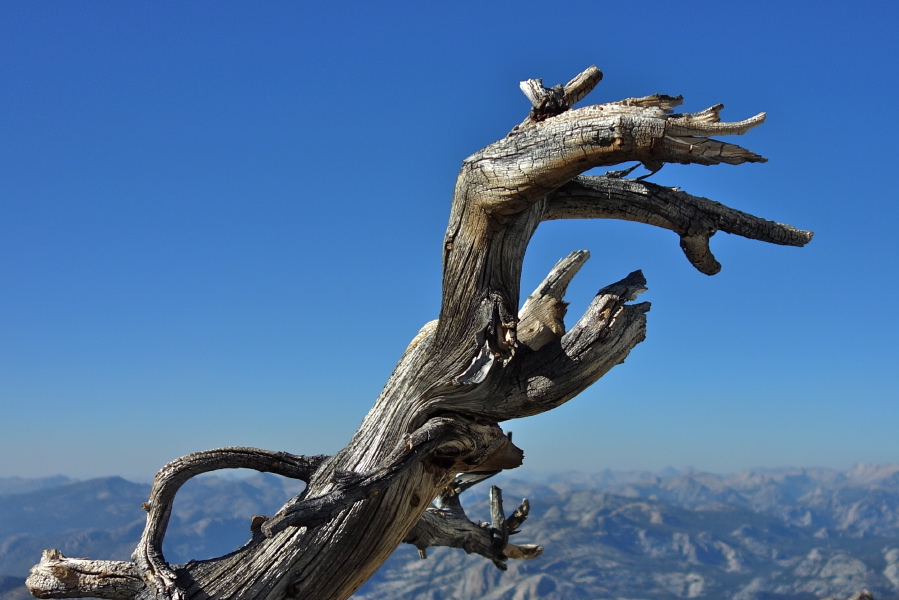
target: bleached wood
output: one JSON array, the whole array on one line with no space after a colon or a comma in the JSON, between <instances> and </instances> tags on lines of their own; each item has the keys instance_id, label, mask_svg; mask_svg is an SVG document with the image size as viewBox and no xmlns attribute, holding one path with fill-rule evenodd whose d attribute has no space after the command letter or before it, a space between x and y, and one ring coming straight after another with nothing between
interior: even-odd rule
<instances>
[{"instance_id":1,"label":"bleached wood","mask_svg":"<svg viewBox=\"0 0 899 600\"><path fill-rule=\"evenodd\" d=\"M532 350L537 350L549 342L562 336L565 332L564 319L567 309L567 303L562 300L571 280L589 257L589 252L583 250L574 252L557 263L535 292L528 297L519 313L518 342Z\"/></svg>"},{"instance_id":2,"label":"bleached wood","mask_svg":"<svg viewBox=\"0 0 899 600\"><path fill-rule=\"evenodd\" d=\"M145 583L137 566L133 562L93 560L67 557L57 550L44 550L40 563L32 567L30 575L26 581L26 586L33 595L39 598L53 598L92 597L113 599L138 597L146 591Z\"/></svg>"},{"instance_id":3,"label":"bleached wood","mask_svg":"<svg viewBox=\"0 0 899 600\"><path fill-rule=\"evenodd\" d=\"M45 598L91 596L115 599L231 600L344 599L352 595L406 538L425 546L446 543L476 550L499 565L507 558L531 558L540 553L539 546L517 546L507 541L527 515L527 503L506 519L498 488L492 495L492 524L488 531L474 531L465 515L450 515L460 489L489 474L521 464L522 453L503 432L498 423L551 410L577 395L618 363L644 338L648 303L632 303L647 285L639 271L600 290L582 317L566 332L563 295L567 284L589 254L576 252L558 264L519 311L521 267L530 238L543 220L571 218L622 218L675 230L690 261L705 273L720 268L708 249L708 238L718 230L776 243L802 246L812 234L757 218L687 194L613 176L594 178L579 176L591 168L635 161L656 169L666 162L705 164L764 162L763 156L707 136L741 134L764 121L764 114L732 123L720 122L721 104L693 114L672 114L683 99L659 94L570 110L602 77L593 66L565 85L546 89L538 79L521 85L534 107L522 126L462 162L443 245L443 280L439 319L425 325L407 348L366 418L346 447L332 457L289 458L273 471L307 480L307 488L270 518L254 519L249 542L226 557L168 566L160 550L174 492L188 478L219 463L223 469L240 462L265 467L275 453L242 449L218 458L208 452L174 462L156 482L149 505L148 525L133 562L71 560L49 550L27 583L34 594ZM442 515L428 508L436 497Z\"/></svg>"}]
</instances>

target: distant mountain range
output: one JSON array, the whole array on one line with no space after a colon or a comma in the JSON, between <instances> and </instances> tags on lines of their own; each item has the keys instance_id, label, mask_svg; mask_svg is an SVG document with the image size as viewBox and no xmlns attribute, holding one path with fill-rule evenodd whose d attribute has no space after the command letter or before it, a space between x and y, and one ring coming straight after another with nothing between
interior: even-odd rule
<instances>
[{"instance_id":1,"label":"distant mountain range","mask_svg":"<svg viewBox=\"0 0 899 600\"><path fill-rule=\"evenodd\" d=\"M663 600L689 598L748 600L812 600L832 596L845 598L862 589L870 589L878 600L899 600L899 466L862 466L843 472L825 469L756 470L729 476L669 471L662 474L605 471L598 474L518 475L512 472L496 478L510 511L518 498L529 497L532 509L517 542L538 542L546 548L542 557L528 562L509 561L509 570L503 574L487 560L448 548L429 549L427 560L420 560L412 547L401 547L353 598L409 600L563 600L617 598ZM19 600L29 597L21 584L43 548L58 548L68 555L127 560L141 533L145 516L139 505L148 498L149 486L115 478L75 481L57 477L45 479L0 479L0 600ZM303 484L260 473L245 479L203 477L192 480L179 493L164 550L171 563L220 555L236 548L249 538L249 517L255 514L271 514ZM463 495L469 517L488 519L487 482Z\"/></svg>"}]
</instances>

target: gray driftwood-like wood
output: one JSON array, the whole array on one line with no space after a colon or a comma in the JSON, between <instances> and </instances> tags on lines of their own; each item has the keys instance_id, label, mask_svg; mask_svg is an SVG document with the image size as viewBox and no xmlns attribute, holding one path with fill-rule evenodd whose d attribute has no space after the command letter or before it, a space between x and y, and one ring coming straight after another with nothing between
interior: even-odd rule
<instances>
[{"instance_id":1,"label":"gray driftwood-like wood","mask_svg":"<svg viewBox=\"0 0 899 600\"><path fill-rule=\"evenodd\" d=\"M637 160L653 172L667 162L709 165L765 161L760 155L709 136L742 134L765 121L764 113L736 123L720 122L721 104L693 114L673 113L681 98L658 95L572 109L602 78L593 66L563 86L546 89L538 79L520 86L533 105L529 116L507 136L464 160L458 179L443 248L443 292L439 318L425 325L411 342L362 425L344 449L333 456L308 458L257 449L228 448L197 453L167 464L158 475L147 508L147 527L130 563L69 558L47 550L26 583L38 598L97 597L119 600L140 599L328 600L349 598L404 540L420 548L442 544L483 555L504 569L506 559L536 558L542 548L508 541L528 515L527 500L510 517L504 515L499 489L491 491L491 524L472 524L461 509L457 494L494 473L519 466L524 456L498 423L551 410L580 393L626 357L644 337L648 303L632 303L647 285L640 271L603 288L575 324L566 330L564 290L589 255L581 250L560 261L519 310L521 269L528 242L541 221L574 218L620 218L666 228L677 233L687 258L701 273L714 274L721 268L709 249L709 238L718 230L770 243L803 246L813 234L736 211L715 202L625 176L630 169L601 176L581 175L592 168ZM248 517L252 536L246 545L221 558L169 566L160 550L176 490L190 477L210 470L239 467L271 472L307 481L306 490L270 517Z\"/></svg>"}]
</instances>

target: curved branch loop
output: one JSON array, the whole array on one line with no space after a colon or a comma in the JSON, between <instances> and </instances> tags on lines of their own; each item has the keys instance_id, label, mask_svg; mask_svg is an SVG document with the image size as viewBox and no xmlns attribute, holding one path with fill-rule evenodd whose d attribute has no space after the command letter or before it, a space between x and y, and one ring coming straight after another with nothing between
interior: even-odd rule
<instances>
[{"instance_id":1,"label":"curved branch loop","mask_svg":"<svg viewBox=\"0 0 899 600\"><path fill-rule=\"evenodd\" d=\"M132 555L135 566L159 599L184 600L184 593L176 583L177 575L165 560L162 550L162 544L171 514L175 496L180 487L190 479L200 474L223 469L245 468L263 472L269 472L303 481L308 483L315 471L327 457L323 456L308 457L248 447L227 447L193 453L170 462L157 473L149 500L143 506L148 513L147 522L140 541Z\"/></svg>"}]
</instances>

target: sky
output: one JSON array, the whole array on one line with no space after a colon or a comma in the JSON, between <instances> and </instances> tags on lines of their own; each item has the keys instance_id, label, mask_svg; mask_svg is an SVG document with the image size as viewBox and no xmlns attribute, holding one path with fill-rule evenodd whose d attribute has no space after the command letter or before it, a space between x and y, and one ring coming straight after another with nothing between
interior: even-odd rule
<instances>
[{"instance_id":1,"label":"sky","mask_svg":"<svg viewBox=\"0 0 899 600\"><path fill-rule=\"evenodd\" d=\"M667 166L650 180L816 233L807 248L779 247L719 233L711 242L723 271L710 278L692 269L670 231L611 221L558 221L541 225L524 261L523 299L559 258L579 248L593 255L569 288L569 323L575 321L598 289L640 267L648 278L648 336L625 361L579 397L550 413L504 424L525 451L525 467L539 471L685 468L727 473L749 468L899 463L899 398L895 376L899 335L896 227L899 209L894 185L897 87L896 3L867 2L645 3L566 2L562 9L535 2L446 3L172 2L135 3L8 0L0 4L0 462L0 477L62 474L78 478L118 475L145 482L165 463L185 453L221 446L246 445L305 454L334 453L350 439L410 339L439 309L441 244L456 175L463 159L504 135L529 112L518 81L537 77L554 86L595 63L606 77L581 105L655 93L684 94L686 112L724 102L724 119L740 120L766 110L767 123L734 141L771 159L766 165Z\"/></svg>"}]
</instances>

